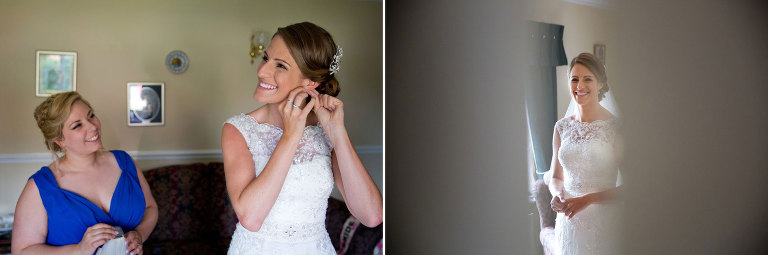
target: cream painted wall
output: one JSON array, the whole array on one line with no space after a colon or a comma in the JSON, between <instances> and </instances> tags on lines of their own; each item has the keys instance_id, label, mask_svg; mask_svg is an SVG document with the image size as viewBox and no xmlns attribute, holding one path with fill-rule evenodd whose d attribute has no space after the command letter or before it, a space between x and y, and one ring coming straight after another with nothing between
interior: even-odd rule
<instances>
[{"instance_id":1,"label":"cream painted wall","mask_svg":"<svg viewBox=\"0 0 768 255\"><path fill-rule=\"evenodd\" d=\"M256 82L256 65L250 65L249 42L252 31L261 30L270 35L279 27L302 21L310 21L324 27L344 50L339 77L342 91L339 96L344 102L347 128L355 146L382 146L383 107L382 40L382 2L340 0L268 1L147 1L48 1L0 1L0 150L0 155L46 152L42 136L32 117L33 109L45 98L35 97L35 50L61 50L78 52L77 91L90 101L102 122L102 135L105 148L132 151L219 150L221 125L228 117L255 109L261 105L251 98ZM126 83L135 81L157 81L165 83L166 98L166 125L161 127L128 127L126 123ZM12 211L23 184L43 163L0 164L0 213ZM189 55L190 65L185 74L173 75L164 66L165 57L171 50L183 50ZM379 186L383 183L381 153L360 156ZM138 162L141 168L188 162L183 161Z\"/></svg>"},{"instance_id":2,"label":"cream painted wall","mask_svg":"<svg viewBox=\"0 0 768 255\"><path fill-rule=\"evenodd\" d=\"M611 67L611 63L616 63L615 56L612 52L618 52L621 45L617 45L618 31L615 25L617 21L615 11L556 0L539 0L530 2L533 10L530 14L530 20L556 24L565 26L563 38L569 65L571 59L583 52L593 53L593 46L598 43L606 45L606 66L611 92L620 93L621 86L610 82L618 80L616 74ZM558 90L558 98L557 102L558 112L558 118L563 118L568 106L570 99L567 81L567 66L561 66L557 68Z\"/></svg>"}]
</instances>

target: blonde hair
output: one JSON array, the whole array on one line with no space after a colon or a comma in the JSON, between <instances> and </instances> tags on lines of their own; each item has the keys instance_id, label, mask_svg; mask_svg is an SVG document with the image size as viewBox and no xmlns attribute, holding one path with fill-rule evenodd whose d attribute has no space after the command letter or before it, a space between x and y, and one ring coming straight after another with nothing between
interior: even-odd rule
<instances>
[{"instance_id":1,"label":"blonde hair","mask_svg":"<svg viewBox=\"0 0 768 255\"><path fill-rule=\"evenodd\" d=\"M273 36L279 36L284 40L303 75L314 82L320 83L316 89L321 94L327 94L333 96L337 96L340 91L339 82L335 76L329 69L334 56L337 52L337 46L329 33L321 27L309 22L303 22L279 28Z\"/></svg>"},{"instance_id":2,"label":"blonde hair","mask_svg":"<svg viewBox=\"0 0 768 255\"><path fill-rule=\"evenodd\" d=\"M46 147L54 154L54 158L58 158L57 153L64 151L55 141L61 140L64 123L68 117L72 106L78 100L84 103L88 108L92 109L91 105L77 92L71 91L73 92L65 92L52 95L47 98L35 108L34 117L38 126L43 134Z\"/></svg>"},{"instance_id":3,"label":"blonde hair","mask_svg":"<svg viewBox=\"0 0 768 255\"><path fill-rule=\"evenodd\" d=\"M595 75L598 82L604 85L599 89L598 93L598 101L602 100L605 96L605 93L609 91L608 81L605 67L602 63L597 57L590 53L581 53L571 61L569 68L569 72L571 72L575 64L580 64L584 66L591 72Z\"/></svg>"}]
</instances>

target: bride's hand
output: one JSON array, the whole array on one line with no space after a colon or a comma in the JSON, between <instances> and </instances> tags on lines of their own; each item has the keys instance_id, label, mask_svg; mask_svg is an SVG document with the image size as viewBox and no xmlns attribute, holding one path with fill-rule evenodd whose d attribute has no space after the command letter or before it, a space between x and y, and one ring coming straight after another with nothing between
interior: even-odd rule
<instances>
[{"instance_id":1,"label":"bride's hand","mask_svg":"<svg viewBox=\"0 0 768 255\"><path fill-rule=\"evenodd\" d=\"M305 92L303 87L298 87L289 93L287 99L280 104L281 114L284 126L284 135L289 136L295 136L302 137L308 114L314 107L316 101L313 97L302 109L302 104L308 96L307 92Z\"/></svg>"},{"instance_id":2,"label":"bride's hand","mask_svg":"<svg viewBox=\"0 0 768 255\"><path fill-rule=\"evenodd\" d=\"M343 102L337 98L326 94L320 94L315 90L311 90L307 93L317 102L314 106L314 111L318 119L328 135L330 136L334 135L336 131L344 128L344 119ZM329 137L332 142L334 137Z\"/></svg>"},{"instance_id":3,"label":"bride's hand","mask_svg":"<svg viewBox=\"0 0 768 255\"><path fill-rule=\"evenodd\" d=\"M553 211L554 211L557 213L563 213L565 208L565 204L561 196L559 195L555 196L553 196L553 197L550 204Z\"/></svg>"},{"instance_id":4,"label":"bride's hand","mask_svg":"<svg viewBox=\"0 0 768 255\"><path fill-rule=\"evenodd\" d=\"M565 205L563 211L570 220L574 215L593 203L592 197L588 195L587 195L565 199L564 203Z\"/></svg>"}]
</instances>

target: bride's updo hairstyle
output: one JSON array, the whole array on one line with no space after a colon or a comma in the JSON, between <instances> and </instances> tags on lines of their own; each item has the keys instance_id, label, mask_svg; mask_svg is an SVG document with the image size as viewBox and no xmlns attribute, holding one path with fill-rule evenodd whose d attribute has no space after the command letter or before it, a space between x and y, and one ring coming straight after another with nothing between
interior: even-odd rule
<instances>
[{"instance_id":1,"label":"bride's updo hairstyle","mask_svg":"<svg viewBox=\"0 0 768 255\"><path fill-rule=\"evenodd\" d=\"M38 126L43 134L46 147L57 157L57 153L64 151L55 141L60 140L63 136L62 132L64 124L69 115L72 105L78 100L84 103L87 107L92 109L91 105L77 92L70 92L58 93L48 97L40 104L36 108L34 112L34 117Z\"/></svg>"},{"instance_id":2,"label":"bride's updo hairstyle","mask_svg":"<svg viewBox=\"0 0 768 255\"><path fill-rule=\"evenodd\" d=\"M597 57L590 53L581 53L576 57L572 60L569 66L569 72L571 72L574 65L576 64L580 64L586 67L591 72L595 75L598 82L604 85L599 89L598 100L602 100L605 96L605 93L609 91L609 89L605 67L602 63Z\"/></svg>"},{"instance_id":3,"label":"bride's updo hairstyle","mask_svg":"<svg viewBox=\"0 0 768 255\"><path fill-rule=\"evenodd\" d=\"M321 27L309 22L303 22L279 28L273 37L279 35L285 42L291 54L302 73L305 77L319 84L316 90L321 94L326 94L336 97L340 91L339 82L331 72L330 69L331 64L337 51L337 46L329 33Z\"/></svg>"}]
</instances>

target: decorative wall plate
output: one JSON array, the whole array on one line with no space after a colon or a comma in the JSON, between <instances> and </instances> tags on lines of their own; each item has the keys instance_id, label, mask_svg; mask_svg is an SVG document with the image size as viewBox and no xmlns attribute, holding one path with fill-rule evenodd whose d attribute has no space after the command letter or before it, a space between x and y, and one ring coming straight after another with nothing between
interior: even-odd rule
<instances>
[{"instance_id":1,"label":"decorative wall plate","mask_svg":"<svg viewBox=\"0 0 768 255\"><path fill-rule=\"evenodd\" d=\"M187 69L189 64L189 60L186 53L180 50L176 50L171 52L167 55L165 63L169 71L175 74L179 74L184 73Z\"/></svg>"}]
</instances>

